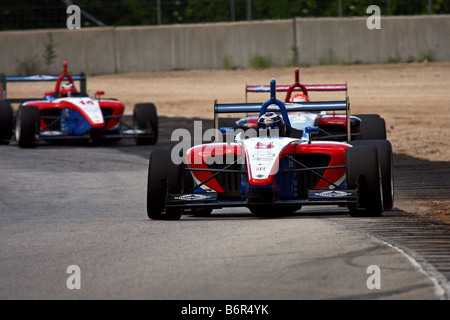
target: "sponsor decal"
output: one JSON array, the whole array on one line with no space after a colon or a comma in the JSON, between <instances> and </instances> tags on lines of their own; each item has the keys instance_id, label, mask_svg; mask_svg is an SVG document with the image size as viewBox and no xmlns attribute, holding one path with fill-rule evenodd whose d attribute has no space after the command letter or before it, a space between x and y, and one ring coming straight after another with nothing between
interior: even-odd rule
<instances>
[{"instance_id":1,"label":"sponsor decal","mask_svg":"<svg viewBox=\"0 0 450 320\"><path fill-rule=\"evenodd\" d=\"M256 155L252 155L253 160L252 158L251 160L264 162L268 162L273 160L273 158L277 155L275 154L268 154L267 156L269 157L261 157Z\"/></svg>"},{"instance_id":2,"label":"sponsor decal","mask_svg":"<svg viewBox=\"0 0 450 320\"><path fill-rule=\"evenodd\" d=\"M43 81L47 81L54 80L55 77L54 76L46 75L36 75L32 76L29 76L25 78L28 80L39 81L39 80Z\"/></svg>"},{"instance_id":3,"label":"sponsor decal","mask_svg":"<svg viewBox=\"0 0 450 320\"><path fill-rule=\"evenodd\" d=\"M327 191L316 193L315 192L315 196L328 197L343 197L352 195L351 193L343 191L331 190L333 191Z\"/></svg>"},{"instance_id":4,"label":"sponsor decal","mask_svg":"<svg viewBox=\"0 0 450 320\"><path fill-rule=\"evenodd\" d=\"M208 195L196 194L185 194L187 195L175 196L174 195L174 199L177 200L186 200L193 201L198 200L211 199L212 197Z\"/></svg>"},{"instance_id":5,"label":"sponsor decal","mask_svg":"<svg viewBox=\"0 0 450 320\"><path fill-rule=\"evenodd\" d=\"M268 143L258 142L255 147L257 149L270 149L274 148L274 146L273 142Z\"/></svg>"}]
</instances>

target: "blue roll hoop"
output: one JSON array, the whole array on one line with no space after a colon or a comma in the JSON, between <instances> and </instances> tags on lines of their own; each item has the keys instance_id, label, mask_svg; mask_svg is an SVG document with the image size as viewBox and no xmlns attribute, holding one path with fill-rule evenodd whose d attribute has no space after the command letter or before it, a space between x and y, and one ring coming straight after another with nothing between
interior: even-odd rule
<instances>
[{"instance_id":1,"label":"blue roll hoop","mask_svg":"<svg viewBox=\"0 0 450 320\"><path fill-rule=\"evenodd\" d=\"M276 98L276 80L272 79L270 83L270 99L264 102L262 106L261 105L261 110L259 115L260 117L266 113L267 108L271 105L277 105L279 108L282 115L283 119L284 122L287 127L291 127L291 126L286 108L286 107L283 102L277 99Z\"/></svg>"}]
</instances>

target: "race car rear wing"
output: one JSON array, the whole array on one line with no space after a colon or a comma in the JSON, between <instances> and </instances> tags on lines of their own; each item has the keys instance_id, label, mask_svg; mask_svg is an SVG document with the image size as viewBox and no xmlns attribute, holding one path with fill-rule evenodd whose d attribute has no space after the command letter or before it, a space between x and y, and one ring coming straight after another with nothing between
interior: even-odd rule
<instances>
[{"instance_id":1,"label":"race car rear wing","mask_svg":"<svg viewBox=\"0 0 450 320\"><path fill-rule=\"evenodd\" d=\"M350 110L350 104L348 95L345 100L339 101L325 101L303 102L294 102L284 103L277 99L276 98L276 83L273 78L270 86L271 98L263 103L243 103L219 104L215 99L214 106L214 125L215 129L219 129L219 114L224 113L259 113L260 116L266 112L274 111L275 112L280 111L286 126L291 127L287 112L310 112L333 111L345 111L347 127L347 140L351 141Z\"/></svg>"},{"instance_id":2,"label":"race car rear wing","mask_svg":"<svg viewBox=\"0 0 450 320\"><path fill-rule=\"evenodd\" d=\"M66 79L71 82L75 81L79 81L80 85L80 94L86 94L87 80L85 73L83 72L77 75L70 75L66 73L67 64L64 64L65 69L63 74L59 75L42 75L20 76L7 76L3 73L0 74L0 100L7 100L12 103L19 103L27 101L34 100L42 99L42 97L36 98L7 99L7 82L40 82L45 81L50 82L55 80L58 84L61 80Z\"/></svg>"},{"instance_id":3,"label":"race car rear wing","mask_svg":"<svg viewBox=\"0 0 450 320\"><path fill-rule=\"evenodd\" d=\"M303 102L290 102L284 104L288 112L303 112L301 111L309 112L332 111L347 111L348 97L347 100L339 101L325 101ZM262 105L262 103L241 103L219 104L216 99L215 103L214 108L215 115L222 113L260 113ZM275 104L270 104L266 110L267 112L274 111L281 111L279 106Z\"/></svg>"},{"instance_id":4,"label":"race car rear wing","mask_svg":"<svg viewBox=\"0 0 450 320\"><path fill-rule=\"evenodd\" d=\"M287 92L285 102L288 102L291 96L292 92L297 91L301 91L308 96L308 91L345 91L345 95L348 96L348 90L347 83L341 84L314 84L306 85L300 84L299 79L299 68L295 68L295 83L291 85L276 85L276 92ZM246 102L248 102L248 92L257 93L266 92L270 92L270 86L262 85L246 85L246 90L245 92Z\"/></svg>"}]
</instances>

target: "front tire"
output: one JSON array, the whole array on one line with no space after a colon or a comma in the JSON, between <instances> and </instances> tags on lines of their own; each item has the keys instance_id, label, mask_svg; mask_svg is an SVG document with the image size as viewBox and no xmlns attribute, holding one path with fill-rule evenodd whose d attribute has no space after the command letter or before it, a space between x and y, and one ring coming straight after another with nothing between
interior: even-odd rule
<instances>
[{"instance_id":1,"label":"front tire","mask_svg":"<svg viewBox=\"0 0 450 320\"><path fill-rule=\"evenodd\" d=\"M371 217L380 216L383 211L383 196L381 180L380 167L377 147L368 145L351 147L346 150L346 167L347 189L355 189L359 192L357 204L351 204L348 206L351 216L356 217Z\"/></svg>"},{"instance_id":2,"label":"front tire","mask_svg":"<svg viewBox=\"0 0 450 320\"><path fill-rule=\"evenodd\" d=\"M15 137L19 147L26 148L36 148L39 141L40 123L40 113L38 108L34 106L23 106L23 105L19 107L16 119Z\"/></svg>"},{"instance_id":3,"label":"front tire","mask_svg":"<svg viewBox=\"0 0 450 320\"><path fill-rule=\"evenodd\" d=\"M153 103L139 103L141 104L136 104L133 113L133 125L135 130L143 130L153 133L153 137L136 137L135 141L137 145L152 145L156 144L158 137L158 117L156 108Z\"/></svg>"},{"instance_id":4,"label":"front tire","mask_svg":"<svg viewBox=\"0 0 450 320\"><path fill-rule=\"evenodd\" d=\"M181 218L181 209L165 208L165 202L167 191L173 193L180 193L181 191L182 170L181 165L175 165L171 159L171 149L156 149L151 152L149 162L147 193L147 214L150 219L157 220L176 220Z\"/></svg>"},{"instance_id":5,"label":"front tire","mask_svg":"<svg viewBox=\"0 0 450 320\"><path fill-rule=\"evenodd\" d=\"M0 144L9 144L10 141L12 136L13 128L13 113L12 108L10 103L6 101L0 101Z\"/></svg>"}]
</instances>

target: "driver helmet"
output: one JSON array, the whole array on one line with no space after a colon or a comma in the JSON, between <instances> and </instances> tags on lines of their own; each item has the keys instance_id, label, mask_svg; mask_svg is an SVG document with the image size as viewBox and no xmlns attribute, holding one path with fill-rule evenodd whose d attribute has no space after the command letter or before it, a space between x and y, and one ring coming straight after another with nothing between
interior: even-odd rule
<instances>
[{"instance_id":1,"label":"driver helmet","mask_svg":"<svg viewBox=\"0 0 450 320\"><path fill-rule=\"evenodd\" d=\"M307 95L301 94L296 94L290 98L289 102L308 102L310 101Z\"/></svg>"},{"instance_id":2,"label":"driver helmet","mask_svg":"<svg viewBox=\"0 0 450 320\"><path fill-rule=\"evenodd\" d=\"M63 97L70 97L75 95L77 91L73 83L66 83L61 86L61 90L60 90L62 98Z\"/></svg>"},{"instance_id":3,"label":"driver helmet","mask_svg":"<svg viewBox=\"0 0 450 320\"><path fill-rule=\"evenodd\" d=\"M263 115L259 118L257 123L258 131L258 132L262 130L278 130L280 136L284 136L286 133L286 126L281 116L274 112L268 112Z\"/></svg>"}]
</instances>

